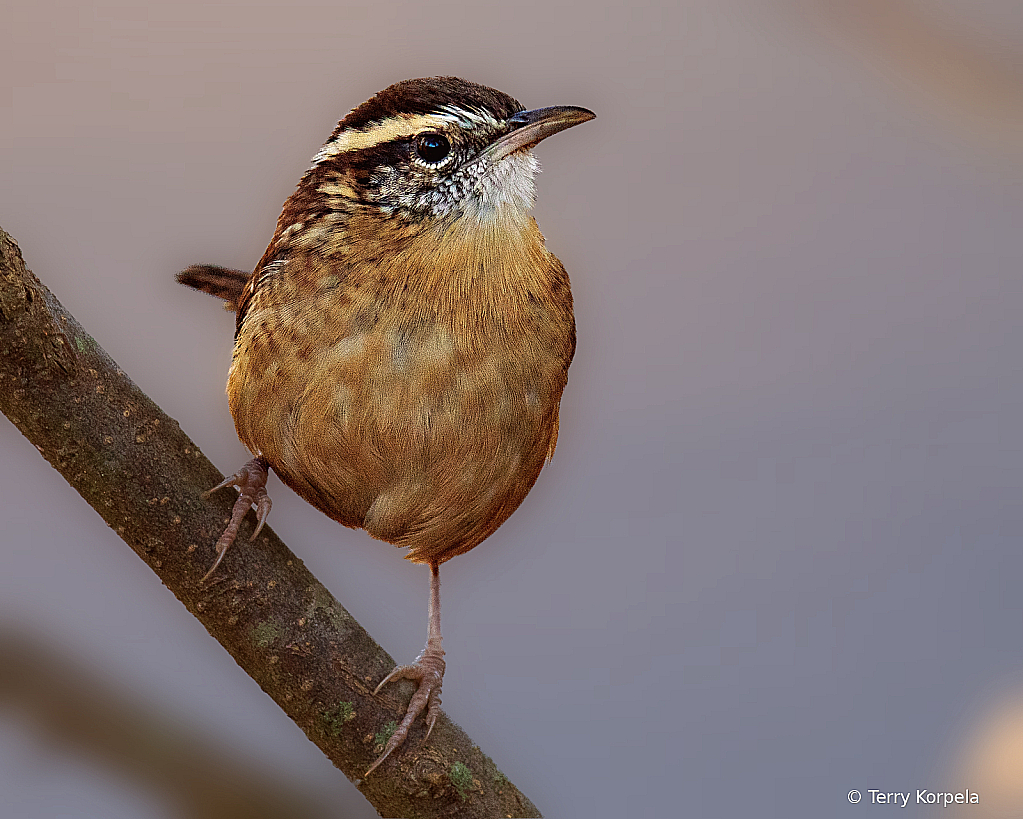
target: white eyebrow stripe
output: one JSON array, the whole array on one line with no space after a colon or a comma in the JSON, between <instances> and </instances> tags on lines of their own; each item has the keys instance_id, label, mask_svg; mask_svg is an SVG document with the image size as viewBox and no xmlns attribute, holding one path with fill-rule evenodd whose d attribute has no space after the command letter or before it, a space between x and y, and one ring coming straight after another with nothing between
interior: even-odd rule
<instances>
[{"instance_id":1,"label":"white eyebrow stripe","mask_svg":"<svg viewBox=\"0 0 1023 819\"><path fill-rule=\"evenodd\" d=\"M441 129L459 120L454 114L419 114L417 115L398 115L368 126L365 130L353 129L344 130L323 146L313 159L314 165L344 153L366 149L394 140L406 138L425 130Z\"/></svg>"},{"instance_id":2,"label":"white eyebrow stripe","mask_svg":"<svg viewBox=\"0 0 1023 819\"><path fill-rule=\"evenodd\" d=\"M462 108L455 106L444 106L440 109L450 117L450 121L465 127L482 124L495 128L500 126L501 122L493 117L494 116L484 109L478 108Z\"/></svg>"}]
</instances>

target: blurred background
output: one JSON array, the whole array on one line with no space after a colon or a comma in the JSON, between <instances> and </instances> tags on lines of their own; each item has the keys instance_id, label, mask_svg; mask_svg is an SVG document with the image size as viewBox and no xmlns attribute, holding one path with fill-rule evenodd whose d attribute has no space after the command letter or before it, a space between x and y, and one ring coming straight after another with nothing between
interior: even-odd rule
<instances>
[{"instance_id":1,"label":"blurred background","mask_svg":"<svg viewBox=\"0 0 1023 819\"><path fill-rule=\"evenodd\" d=\"M559 453L521 509L482 547L444 566L445 708L548 817L812 817L874 814L868 791L977 791L983 800L963 817L1023 816L1023 551L1020 547L1023 474L1023 6L1016 0L676 0L654 3L511 2L244 3L11 0L0 33L0 224L18 240L30 267L119 363L227 473L244 463L223 395L234 320L216 301L176 286L172 274L194 261L253 267L270 239L281 204L341 115L392 81L448 73L497 87L532 107L567 103L595 109L598 120L542 144L537 220L573 278L580 341L563 407ZM371 817L374 811L4 418L0 422L0 814L13 817ZM411 660L423 645L428 573L385 545L335 525L275 482L272 526L396 659ZM940 812L911 805L905 817Z\"/></svg>"}]
</instances>

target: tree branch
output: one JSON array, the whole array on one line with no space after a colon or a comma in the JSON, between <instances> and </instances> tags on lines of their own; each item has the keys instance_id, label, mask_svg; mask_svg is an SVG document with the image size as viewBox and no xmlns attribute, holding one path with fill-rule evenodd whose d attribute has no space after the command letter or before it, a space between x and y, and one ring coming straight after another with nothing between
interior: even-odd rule
<instances>
[{"instance_id":1,"label":"tree branch","mask_svg":"<svg viewBox=\"0 0 1023 819\"><path fill-rule=\"evenodd\" d=\"M409 681L390 686L376 697L372 688L394 665L394 661L268 528L250 548L232 548L210 583L199 583L211 560L211 548L228 520L233 499L227 493L204 500L200 495L223 477L173 421L140 390L25 266L16 243L0 228L0 409L153 571L242 667L385 817L535 817L541 815L458 726L442 715L428 743L423 743L424 725L418 721L401 752L366 779L360 779L378 754L390 724L400 720L414 687ZM239 539L243 544L255 522L250 511Z\"/></svg>"}]
</instances>

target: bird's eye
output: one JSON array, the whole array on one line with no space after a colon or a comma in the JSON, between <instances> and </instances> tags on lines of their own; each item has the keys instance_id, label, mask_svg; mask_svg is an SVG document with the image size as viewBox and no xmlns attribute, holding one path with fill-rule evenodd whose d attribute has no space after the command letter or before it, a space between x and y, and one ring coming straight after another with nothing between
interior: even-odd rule
<instances>
[{"instance_id":1,"label":"bird's eye","mask_svg":"<svg viewBox=\"0 0 1023 819\"><path fill-rule=\"evenodd\" d=\"M418 156L421 160L429 164L436 164L441 162L449 155L451 148L449 141L442 133L427 132L419 135L415 141L415 149Z\"/></svg>"}]
</instances>

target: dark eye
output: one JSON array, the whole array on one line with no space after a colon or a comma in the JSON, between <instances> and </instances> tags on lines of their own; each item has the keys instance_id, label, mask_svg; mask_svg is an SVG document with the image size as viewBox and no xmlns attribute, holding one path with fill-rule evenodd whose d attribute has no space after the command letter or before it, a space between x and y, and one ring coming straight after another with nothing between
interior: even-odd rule
<instances>
[{"instance_id":1,"label":"dark eye","mask_svg":"<svg viewBox=\"0 0 1023 819\"><path fill-rule=\"evenodd\" d=\"M416 138L415 147L417 155L425 162L429 164L437 164L446 158L450 152L450 144L448 140L443 134L435 133L423 133Z\"/></svg>"}]
</instances>

